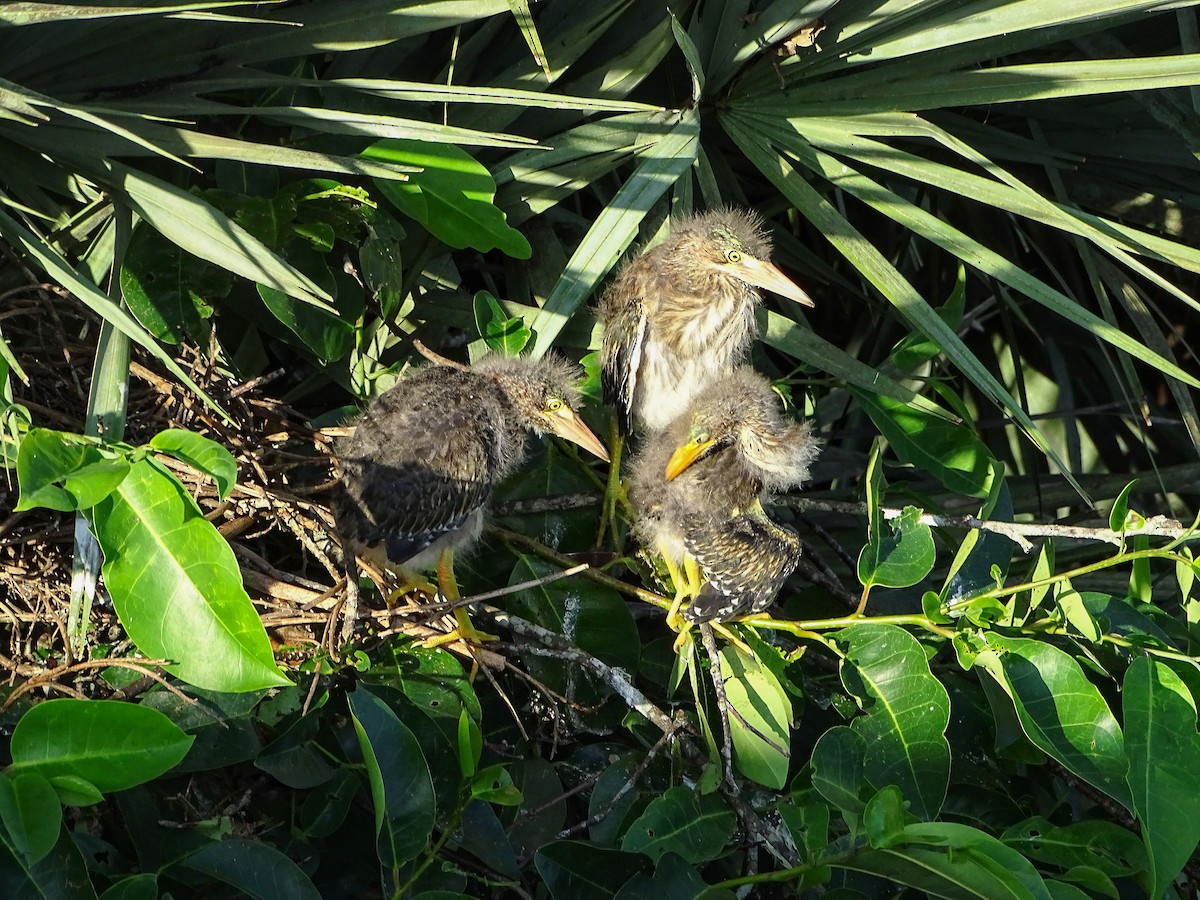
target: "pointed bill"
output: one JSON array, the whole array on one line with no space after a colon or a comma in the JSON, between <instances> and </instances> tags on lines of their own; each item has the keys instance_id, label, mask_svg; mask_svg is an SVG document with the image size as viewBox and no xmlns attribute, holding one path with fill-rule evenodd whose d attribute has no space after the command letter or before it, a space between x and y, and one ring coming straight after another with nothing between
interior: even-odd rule
<instances>
[{"instance_id":1,"label":"pointed bill","mask_svg":"<svg viewBox=\"0 0 1200 900\"><path fill-rule=\"evenodd\" d=\"M610 461L609 453L603 444L573 411L565 407L554 415L551 420L551 428L554 433L566 440L570 441L587 450L605 462Z\"/></svg>"},{"instance_id":2,"label":"pointed bill","mask_svg":"<svg viewBox=\"0 0 1200 900\"><path fill-rule=\"evenodd\" d=\"M665 480L672 481L689 467L706 452L713 442L712 440L706 440L700 441L692 440L676 449L669 460L665 470Z\"/></svg>"},{"instance_id":3,"label":"pointed bill","mask_svg":"<svg viewBox=\"0 0 1200 900\"><path fill-rule=\"evenodd\" d=\"M742 259L737 275L745 281L806 306L813 307L814 303L805 292L773 264L747 256Z\"/></svg>"}]
</instances>

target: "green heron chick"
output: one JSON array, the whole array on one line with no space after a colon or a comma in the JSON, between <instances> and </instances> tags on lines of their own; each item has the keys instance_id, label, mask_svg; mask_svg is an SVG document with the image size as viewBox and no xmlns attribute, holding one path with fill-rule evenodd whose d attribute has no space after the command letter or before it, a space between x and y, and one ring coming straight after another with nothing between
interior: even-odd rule
<instances>
[{"instance_id":1,"label":"green heron chick","mask_svg":"<svg viewBox=\"0 0 1200 900\"><path fill-rule=\"evenodd\" d=\"M600 300L599 313L604 329L601 350L602 378L606 400L618 410L622 433L629 434L638 420L652 433L664 428L686 410L694 397L741 362L757 331L754 312L761 299L759 287L812 307L808 295L770 262L771 244L760 217L752 211L721 209L675 220L667 240L625 264Z\"/></svg>"},{"instance_id":2,"label":"green heron chick","mask_svg":"<svg viewBox=\"0 0 1200 900\"><path fill-rule=\"evenodd\" d=\"M332 505L340 534L349 552L394 571L415 585L414 572L437 566L439 588L447 601L459 599L453 572L453 553L472 544L481 534L485 508L496 485L522 465L528 432L557 434L607 461L606 449L574 412L579 400L577 367L551 356L538 360L490 355L473 366L435 365L417 370L374 401L361 416L353 435L339 451L342 488ZM481 640L461 608L455 610L458 627L450 636ZM347 618L347 637L354 615Z\"/></svg>"},{"instance_id":3,"label":"green heron chick","mask_svg":"<svg viewBox=\"0 0 1200 900\"><path fill-rule=\"evenodd\" d=\"M794 531L773 521L762 508L762 497L800 485L820 447L808 423L797 423L786 418L768 381L747 367L741 367L712 386L664 431L652 435L631 465L630 498L635 512L634 531L644 545L659 549L676 584L676 602L668 621L675 627L678 607L686 596L693 598L683 615L691 622L720 621L765 610L798 562L801 547Z\"/></svg>"}]
</instances>

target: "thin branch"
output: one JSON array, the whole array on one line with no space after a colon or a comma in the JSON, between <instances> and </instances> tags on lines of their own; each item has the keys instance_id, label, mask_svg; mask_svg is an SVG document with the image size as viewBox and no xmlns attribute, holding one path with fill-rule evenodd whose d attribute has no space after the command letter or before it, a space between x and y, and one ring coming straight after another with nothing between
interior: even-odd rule
<instances>
[{"instance_id":1,"label":"thin branch","mask_svg":"<svg viewBox=\"0 0 1200 900\"><path fill-rule=\"evenodd\" d=\"M1176 520L1161 515L1148 518L1143 527L1123 534L1104 527L1093 527L1032 523L1020 523L983 520L971 515L951 516L926 513L919 520L924 524L939 527L962 527L987 531L999 534L1013 541L1027 554L1035 547L1028 537L1057 537L1106 542L1119 547L1126 536L1143 535L1179 538L1187 536L1192 530ZM803 512L830 512L861 516L867 516L867 504L800 497L785 496L775 498L775 503ZM880 511L886 520L901 517L902 509L884 507Z\"/></svg>"}]
</instances>

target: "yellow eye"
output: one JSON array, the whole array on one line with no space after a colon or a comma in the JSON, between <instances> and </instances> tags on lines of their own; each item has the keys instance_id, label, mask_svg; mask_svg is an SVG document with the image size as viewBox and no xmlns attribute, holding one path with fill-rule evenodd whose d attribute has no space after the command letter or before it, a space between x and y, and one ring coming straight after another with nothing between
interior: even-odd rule
<instances>
[{"instance_id":1,"label":"yellow eye","mask_svg":"<svg viewBox=\"0 0 1200 900\"><path fill-rule=\"evenodd\" d=\"M546 411L551 412L556 412L563 408L565 404L563 400L556 398L551 398L546 405Z\"/></svg>"},{"instance_id":2,"label":"yellow eye","mask_svg":"<svg viewBox=\"0 0 1200 900\"><path fill-rule=\"evenodd\" d=\"M734 264L738 263L742 260L743 256L741 252L735 249L729 249L726 254L726 258L729 263Z\"/></svg>"}]
</instances>

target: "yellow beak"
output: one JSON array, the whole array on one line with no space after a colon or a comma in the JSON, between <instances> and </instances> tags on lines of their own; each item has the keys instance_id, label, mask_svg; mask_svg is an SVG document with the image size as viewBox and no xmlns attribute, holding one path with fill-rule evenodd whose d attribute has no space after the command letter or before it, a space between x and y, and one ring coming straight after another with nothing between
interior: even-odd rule
<instances>
[{"instance_id":1,"label":"yellow beak","mask_svg":"<svg viewBox=\"0 0 1200 900\"><path fill-rule=\"evenodd\" d=\"M550 416L550 427L555 434L564 439L570 441L587 450L602 460L607 462L611 460L605 447L595 435L569 407L564 406Z\"/></svg>"},{"instance_id":2,"label":"yellow beak","mask_svg":"<svg viewBox=\"0 0 1200 900\"><path fill-rule=\"evenodd\" d=\"M772 263L745 256L737 266L737 276L748 283L810 307L815 305L805 292L785 275Z\"/></svg>"},{"instance_id":3,"label":"yellow beak","mask_svg":"<svg viewBox=\"0 0 1200 900\"><path fill-rule=\"evenodd\" d=\"M692 440L676 449L669 460L665 470L665 480L672 481L701 457L715 441L708 439L706 440Z\"/></svg>"}]
</instances>

